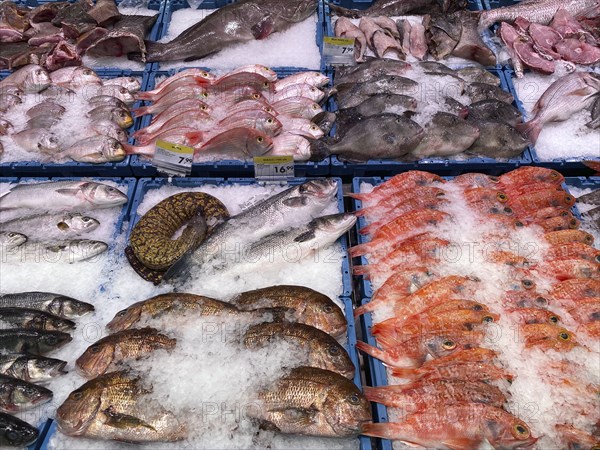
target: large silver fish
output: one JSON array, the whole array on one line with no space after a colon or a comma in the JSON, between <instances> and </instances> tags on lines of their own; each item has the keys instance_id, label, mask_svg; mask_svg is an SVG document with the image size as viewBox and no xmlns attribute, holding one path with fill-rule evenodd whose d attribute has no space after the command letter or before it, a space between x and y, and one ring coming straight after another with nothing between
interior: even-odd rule
<instances>
[{"instance_id":1,"label":"large silver fish","mask_svg":"<svg viewBox=\"0 0 600 450\"><path fill-rule=\"evenodd\" d=\"M31 241L9 251L2 252L3 262L12 263L29 263L33 262L37 263L41 262L54 263L74 263L89 260L106 251L109 247L105 242L82 239L51 243L37 242Z\"/></svg>"},{"instance_id":2,"label":"large silver fish","mask_svg":"<svg viewBox=\"0 0 600 450\"><path fill-rule=\"evenodd\" d=\"M21 184L14 187L7 193L0 197L0 223L27 217L31 217L48 213L54 213L74 211L81 211L113 207L127 203L127 196L119 190L111 186L101 183L83 180L69 181L46 182L34 184Z\"/></svg>"},{"instance_id":3,"label":"large silver fish","mask_svg":"<svg viewBox=\"0 0 600 450\"><path fill-rule=\"evenodd\" d=\"M231 218L215 228L213 232L199 248L184 257L167 272L165 279L176 277L175 282L185 282L196 268L211 260L224 257L224 251L232 246L239 246L239 242L256 242L265 236L287 228L291 224L306 222L319 215L331 202L337 191L337 183L333 180L313 180L290 188L281 192Z\"/></svg>"}]
</instances>

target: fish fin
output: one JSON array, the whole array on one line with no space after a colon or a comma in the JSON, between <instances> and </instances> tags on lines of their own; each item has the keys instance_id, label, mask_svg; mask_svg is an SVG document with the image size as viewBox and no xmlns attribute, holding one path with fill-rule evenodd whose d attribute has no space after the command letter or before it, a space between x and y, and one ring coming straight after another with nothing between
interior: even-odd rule
<instances>
[{"instance_id":1,"label":"fish fin","mask_svg":"<svg viewBox=\"0 0 600 450\"><path fill-rule=\"evenodd\" d=\"M529 140L531 144L535 144L542 130L542 128L537 121L533 120L522 124L517 124L515 128L519 132Z\"/></svg>"},{"instance_id":2,"label":"fish fin","mask_svg":"<svg viewBox=\"0 0 600 450\"><path fill-rule=\"evenodd\" d=\"M394 436L394 431L391 423L367 423L362 425L361 434L368 436L389 439L396 439Z\"/></svg>"},{"instance_id":3,"label":"fish fin","mask_svg":"<svg viewBox=\"0 0 600 450\"><path fill-rule=\"evenodd\" d=\"M304 408L298 408L291 407L287 408L280 408L268 410L271 412L278 412L282 413L285 417L286 422L289 422L300 425L304 427L308 426L314 423L315 410L308 409Z\"/></svg>"},{"instance_id":4,"label":"fish fin","mask_svg":"<svg viewBox=\"0 0 600 450\"><path fill-rule=\"evenodd\" d=\"M355 199L363 201L369 198L368 194L366 193L348 193L347 195L352 198Z\"/></svg>"},{"instance_id":5,"label":"fish fin","mask_svg":"<svg viewBox=\"0 0 600 450\"><path fill-rule=\"evenodd\" d=\"M467 438L455 438L453 439L445 440L441 443L451 450L469 450L477 447L481 443L479 440L475 440Z\"/></svg>"},{"instance_id":6,"label":"fish fin","mask_svg":"<svg viewBox=\"0 0 600 450\"><path fill-rule=\"evenodd\" d=\"M142 107L141 107L133 109L130 111L134 117L139 117L143 115L150 114L149 108L151 107L149 106L144 106Z\"/></svg>"},{"instance_id":7,"label":"fish fin","mask_svg":"<svg viewBox=\"0 0 600 450\"><path fill-rule=\"evenodd\" d=\"M349 248L348 250L350 255L352 258L364 255L368 253L370 248L370 242L366 243L357 245Z\"/></svg>"},{"instance_id":8,"label":"fish fin","mask_svg":"<svg viewBox=\"0 0 600 450\"><path fill-rule=\"evenodd\" d=\"M314 161L321 161L325 158L331 155L331 153L327 144L322 140L313 140L309 139L310 144L311 160Z\"/></svg>"},{"instance_id":9,"label":"fish fin","mask_svg":"<svg viewBox=\"0 0 600 450\"><path fill-rule=\"evenodd\" d=\"M314 238L315 236L314 230L310 230L297 236L294 240L294 242L305 242L310 240Z\"/></svg>"},{"instance_id":10,"label":"fish fin","mask_svg":"<svg viewBox=\"0 0 600 450\"><path fill-rule=\"evenodd\" d=\"M107 417L105 424L111 427L117 428L143 427L151 430L156 432L157 430L152 426L146 422L134 416L120 413L115 411L112 405L103 411L103 412Z\"/></svg>"},{"instance_id":11,"label":"fish fin","mask_svg":"<svg viewBox=\"0 0 600 450\"><path fill-rule=\"evenodd\" d=\"M61 189L57 189L55 192L65 195L69 195L76 196L80 191L80 189L76 188L70 189L65 188Z\"/></svg>"},{"instance_id":12,"label":"fish fin","mask_svg":"<svg viewBox=\"0 0 600 450\"><path fill-rule=\"evenodd\" d=\"M403 379L412 380L416 379L418 375L415 369L407 368L392 368L392 375L395 377Z\"/></svg>"},{"instance_id":13,"label":"fish fin","mask_svg":"<svg viewBox=\"0 0 600 450\"><path fill-rule=\"evenodd\" d=\"M271 15L267 15L258 23L251 27L251 31L255 39L260 40L264 39L269 36L273 32L274 28L274 21Z\"/></svg>"},{"instance_id":14,"label":"fish fin","mask_svg":"<svg viewBox=\"0 0 600 450\"><path fill-rule=\"evenodd\" d=\"M366 304L358 307L354 310L354 318L372 311L375 307L371 306L372 302L370 302Z\"/></svg>"},{"instance_id":15,"label":"fish fin","mask_svg":"<svg viewBox=\"0 0 600 450\"><path fill-rule=\"evenodd\" d=\"M289 207L296 207L305 206L307 203L307 199L304 197L294 197L283 200L283 204Z\"/></svg>"},{"instance_id":16,"label":"fish fin","mask_svg":"<svg viewBox=\"0 0 600 450\"><path fill-rule=\"evenodd\" d=\"M367 265L359 265L353 267L353 274L358 276L360 275L364 276L368 279L370 275L371 269L371 267Z\"/></svg>"},{"instance_id":17,"label":"fish fin","mask_svg":"<svg viewBox=\"0 0 600 450\"><path fill-rule=\"evenodd\" d=\"M332 15L335 14L339 16L342 16L356 19L362 17L362 13L358 10L348 9L334 4L329 2L326 2L330 9Z\"/></svg>"},{"instance_id":18,"label":"fish fin","mask_svg":"<svg viewBox=\"0 0 600 450\"><path fill-rule=\"evenodd\" d=\"M259 423L259 429L266 431L270 431L276 433L280 433L281 430L272 422L265 420L260 420Z\"/></svg>"},{"instance_id":19,"label":"fish fin","mask_svg":"<svg viewBox=\"0 0 600 450\"><path fill-rule=\"evenodd\" d=\"M591 121L586 124L586 127L593 129L597 129L600 128L600 116L593 120Z\"/></svg>"},{"instance_id":20,"label":"fish fin","mask_svg":"<svg viewBox=\"0 0 600 450\"><path fill-rule=\"evenodd\" d=\"M12 189L16 187L18 185L13 183L8 183L7 186L1 188L0 191L0 198L6 195L12 191ZM12 209L10 208L0 208L0 209L5 210Z\"/></svg>"}]
</instances>

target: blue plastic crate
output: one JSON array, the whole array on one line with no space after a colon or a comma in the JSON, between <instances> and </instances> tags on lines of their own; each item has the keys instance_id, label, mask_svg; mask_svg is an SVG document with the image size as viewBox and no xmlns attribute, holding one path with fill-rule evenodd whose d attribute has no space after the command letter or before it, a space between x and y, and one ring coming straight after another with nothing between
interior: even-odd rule
<instances>
[{"instance_id":1,"label":"blue plastic crate","mask_svg":"<svg viewBox=\"0 0 600 450\"><path fill-rule=\"evenodd\" d=\"M479 172L493 175L497 175L520 166L531 164L531 158L527 148L519 157L503 161L498 161L492 158L482 157L476 157L463 160L456 160L445 158L427 158L412 162L402 162L390 160L372 160L355 164L342 161L336 156L331 156L331 172L332 176L352 177L375 176L388 176L411 170L419 170L430 171L440 175L454 176L470 172ZM500 78L501 86L505 91L510 92L509 86L506 81L502 70L489 68L489 71ZM337 105L331 99L328 110L337 111Z\"/></svg>"},{"instance_id":2,"label":"blue plastic crate","mask_svg":"<svg viewBox=\"0 0 600 450\"><path fill-rule=\"evenodd\" d=\"M583 159L581 158L559 159L555 159L548 161L541 160L538 156L534 146L529 146L533 166L534 165L554 169L559 171L565 175L570 176L587 176L593 174L594 171L586 166L582 163ZM515 76L513 69L506 69L504 72L510 91L516 99L516 105L522 113L524 117L526 113L522 103L518 98L518 96L512 80ZM588 160L600 162L600 155L598 157L585 159L587 162Z\"/></svg>"},{"instance_id":3,"label":"blue plastic crate","mask_svg":"<svg viewBox=\"0 0 600 450\"><path fill-rule=\"evenodd\" d=\"M251 161L229 160L221 160L212 162L194 163L192 166L192 176L197 177L254 177L254 163ZM315 176L325 176L329 174L330 166L330 158L328 157L318 162L299 162L295 163L295 175L298 177ZM132 155L130 165L132 171L135 176L142 177L153 177L160 176L156 168L148 158L136 155ZM160 71L149 73L147 79L147 83L143 90L153 90L156 84L156 77L171 76L184 69L173 70L168 71ZM296 73L309 70L302 68L281 67L273 69L277 74L280 79ZM152 117L153 116L147 115L136 120L136 130L143 128L149 125ZM205 70L210 71L210 69L202 68Z\"/></svg>"},{"instance_id":4,"label":"blue plastic crate","mask_svg":"<svg viewBox=\"0 0 600 450\"><path fill-rule=\"evenodd\" d=\"M129 228L127 234L128 239L131 231L140 218L137 213L137 209L142 202L144 196L149 189L157 189L166 185L181 187L182 189L202 186L203 185L230 185L234 184L243 185L251 185L258 184L257 180L244 178L230 178L226 180L223 178L174 178L170 180L166 178L140 178L132 203L129 218ZM352 282L347 253L348 243L347 236L345 235L338 240L342 246L342 274L343 288L342 297L350 297L352 294ZM340 179L337 179L338 187L337 199L338 209L340 212L344 211L342 184ZM290 185L297 185L309 181L307 178L293 178L287 183Z\"/></svg>"},{"instance_id":5,"label":"blue plastic crate","mask_svg":"<svg viewBox=\"0 0 600 450\"><path fill-rule=\"evenodd\" d=\"M496 9L496 8L512 6L513 6L518 4L522 2L519 0L483 0L483 4L486 10Z\"/></svg>"},{"instance_id":6,"label":"blue plastic crate","mask_svg":"<svg viewBox=\"0 0 600 450\"><path fill-rule=\"evenodd\" d=\"M61 164L53 163L43 163L32 161L10 162L0 162L0 176L36 176L40 177L59 176L67 177L76 176L124 177L132 174L129 163L131 156L126 156L122 162L95 164L70 161ZM145 87L147 76L145 72L140 72L128 70L109 70L97 70L96 72L101 78L108 79L125 76L139 77L142 78L142 86ZM127 131L131 133L140 125L141 121L135 120L133 126ZM3 79L6 74L0 74L0 79ZM138 101L134 107L140 104ZM6 116L10 119L10 113ZM132 138L129 143L133 143Z\"/></svg>"},{"instance_id":7,"label":"blue plastic crate","mask_svg":"<svg viewBox=\"0 0 600 450\"><path fill-rule=\"evenodd\" d=\"M161 24L156 37L152 36L152 40L159 40L167 35L172 14L176 11L181 9L190 7L186 0L163 0L164 4L164 12L162 16ZM207 9L217 9L232 3L236 3L237 0L204 0L196 9L204 10ZM319 5L315 13L317 17L315 40L317 46L322 50L323 33L324 31L321 12L320 14L319 12L321 8ZM202 60L198 60L191 65L186 65L186 67L200 67L202 64ZM162 70L160 61L159 63L154 63L154 70ZM319 4L322 0L318 0Z\"/></svg>"}]
</instances>

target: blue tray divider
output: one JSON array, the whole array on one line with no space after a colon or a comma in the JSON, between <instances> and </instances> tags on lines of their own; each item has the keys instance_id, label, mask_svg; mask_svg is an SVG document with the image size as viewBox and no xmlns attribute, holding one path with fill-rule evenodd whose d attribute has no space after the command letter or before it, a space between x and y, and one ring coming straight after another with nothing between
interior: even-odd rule
<instances>
[{"instance_id":1,"label":"blue tray divider","mask_svg":"<svg viewBox=\"0 0 600 450\"><path fill-rule=\"evenodd\" d=\"M559 171L565 175L570 176L585 176L593 174L593 170L582 163L583 159L581 158L563 159L555 159L547 161L540 159L533 145L530 145L529 148L533 165L554 169ZM514 70L508 68L503 71L510 91L515 98L516 105L523 115L525 121L525 116L526 112L522 102L518 97L513 81L512 81L515 76ZM598 157L592 158L592 157L584 159L599 162L600 162L600 154Z\"/></svg>"},{"instance_id":2,"label":"blue tray divider","mask_svg":"<svg viewBox=\"0 0 600 450\"><path fill-rule=\"evenodd\" d=\"M192 177L254 177L254 165L252 161L229 160L221 160L212 162L192 163ZM328 157L318 162L295 162L295 171L296 177L317 176L325 176L330 174L330 158ZM153 177L160 176L156 168L149 159L138 155L132 155L130 164L132 173L138 177ZM144 90L152 90L156 86L156 77L169 77L186 68L152 72L147 75L147 83ZM280 79L296 73L310 70L303 68L281 67L273 69ZM139 122L136 126L136 130L146 127L150 124L152 116L146 115L139 118ZM203 67L198 67L209 71L210 69Z\"/></svg>"},{"instance_id":3,"label":"blue tray divider","mask_svg":"<svg viewBox=\"0 0 600 450\"><path fill-rule=\"evenodd\" d=\"M531 164L531 157L527 148L520 156L504 161L499 161L495 159L486 157L476 157L463 160L456 160L445 158L427 158L412 162L402 162L390 160L372 160L362 163L352 164L341 160L335 155L331 157L331 172L332 176L353 177L387 176L411 170L419 170L430 171L440 175L454 176L470 172L479 172L493 175L497 175L520 166ZM503 89L508 92L510 91L502 70L494 68L487 69L499 78ZM328 110L336 111L338 107L332 98L328 105Z\"/></svg>"}]
</instances>

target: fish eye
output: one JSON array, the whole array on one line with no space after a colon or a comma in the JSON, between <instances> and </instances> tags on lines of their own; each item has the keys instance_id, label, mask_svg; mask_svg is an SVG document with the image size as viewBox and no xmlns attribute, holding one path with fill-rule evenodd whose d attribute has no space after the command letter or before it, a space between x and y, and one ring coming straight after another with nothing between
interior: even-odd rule
<instances>
[{"instance_id":1,"label":"fish eye","mask_svg":"<svg viewBox=\"0 0 600 450\"><path fill-rule=\"evenodd\" d=\"M264 82L263 85L265 87L269 87L269 82Z\"/></svg>"},{"instance_id":2,"label":"fish eye","mask_svg":"<svg viewBox=\"0 0 600 450\"><path fill-rule=\"evenodd\" d=\"M121 317L125 315L126 314L126 310L124 310L119 312L115 315L118 317Z\"/></svg>"},{"instance_id":3,"label":"fish eye","mask_svg":"<svg viewBox=\"0 0 600 450\"><path fill-rule=\"evenodd\" d=\"M491 177L488 177L491 182L495 183L499 183L499 178L494 176L489 176Z\"/></svg>"},{"instance_id":4,"label":"fish eye","mask_svg":"<svg viewBox=\"0 0 600 450\"><path fill-rule=\"evenodd\" d=\"M82 393L79 391L74 391L70 396L71 399L74 400L78 400L82 398Z\"/></svg>"},{"instance_id":5,"label":"fish eye","mask_svg":"<svg viewBox=\"0 0 600 450\"><path fill-rule=\"evenodd\" d=\"M489 212L492 214L498 214L499 212L498 208L494 207L490 208Z\"/></svg>"},{"instance_id":6,"label":"fish eye","mask_svg":"<svg viewBox=\"0 0 600 450\"><path fill-rule=\"evenodd\" d=\"M54 336L47 336L46 339L46 343L50 345L56 345L58 342L56 337Z\"/></svg>"},{"instance_id":7,"label":"fish eye","mask_svg":"<svg viewBox=\"0 0 600 450\"><path fill-rule=\"evenodd\" d=\"M513 212L512 208L508 207L505 207L503 210L505 214L510 215L514 214L513 213Z\"/></svg>"},{"instance_id":8,"label":"fish eye","mask_svg":"<svg viewBox=\"0 0 600 450\"><path fill-rule=\"evenodd\" d=\"M518 436L524 439L528 438L530 434L528 428L520 424L518 424L514 426L514 430Z\"/></svg>"},{"instance_id":9,"label":"fish eye","mask_svg":"<svg viewBox=\"0 0 600 450\"><path fill-rule=\"evenodd\" d=\"M319 106L315 104L316 105L312 105L312 109L316 110L321 108Z\"/></svg>"},{"instance_id":10,"label":"fish eye","mask_svg":"<svg viewBox=\"0 0 600 450\"><path fill-rule=\"evenodd\" d=\"M590 243L593 242L593 238L590 236L586 236L585 239L585 241Z\"/></svg>"},{"instance_id":11,"label":"fish eye","mask_svg":"<svg viewBox=\"0 0 600 450\"><path fill-rule=\"evenodd\" d=\"M335 356L339 355L340 354L340 350L338 346L333 345L329 347L328 352L330 355Z\"/></svg>"},{"instance_id":12,"label":"fish eye","mask_svg":"<svg viewBox=\"0 0 600 450\"><path fill-rule=\"evenodd\" d=\"M19 434L16 431L12 430L8 430L5 434L5 436L9 442L18 442L19 438Z\"/></svg>"},{"instance_id":13,"label":"fish eye","mask_svg":"<svg viewBox=\"0 0 600 450\"><path fill-rule=\"evenodd\" d=\"M533 287L534 285L534 283L530 280L524 279L526 280L522 280L522 285L525 289L529 289Z\"/></svg>"},{"instance_id":14,"label":"fish eye","mask_svg":"<svg viewBox=\"0 0 600 450\"><path fill-rule=\"evenodd\" d=\"M494 318L491 316L485 316L483 319L483 321L487 323L491 323L494 322Z\"/></svg>"},{"instance_id":15,"label":"fish eye","mask_svg":"<svg viewBox=\"0 0 600 450\"><path fill-rule=\"evenodd\" d=\"M207 110L207 107L206 106L202 106L199 108L203 111Z\"/></svg>"},{"instance_id":16,"label":"fish eye","mask_svg":"<svg viewBox=\"0 0 600 450\"><path fill-rule=\"evenodd\" d=\"M576 228L578 224L578 223L576 219L573 219L569 221L569 226L572 228Z\"/></svg>"},{"instance_id":17,"label":"fish eye","mask_svg":"<svg viewBox=\"0 0 600 450\"><path fill-rule=\"evenodd\" d=\"M483 309L482 305L478 304L477 304L473 306L473 310L475 311L479 311L483 310Z\"/></svg>"},{"instance_id":18,"label":"fish eye","mask_svg":"<svg viewBox=\"0 0 600 450\"><path fill-rule=\"evenodd\" d=\"M576 201L575 200L572 196L567 195L565 198L565 201L569 203L572 202Z\"/></svg>"},{"instance_id":19,"label":"fish eye","mask_svg":"<svg viewBox=\"0 0 600 450\"><path fill-rule=\"evenodd\" d=\"M359 405L360 403L360 398L357 394L353 394L348 397L348 401L352 404L355 405Z\"/></svg>"},{"instance_id":20,"label":"fish eye","mask_svg":"<svg viewBox=\"0 0 600 450\"><path fill-rule=\"evenodd\" d=\"M254 93L253 95L252 93L252 98L256 100L258 100L260 98L259 94Z\"/></svg>"},{"instance_id":21,"label":"fish eye","mask_svg":"<svg viewBox=\"0 0 600 450\"><path fill-rule=\"evenodd\" d=\"M83 72L84 75L92 75L93 72L89 69L84 69Z\"/></svg>"},{"instance_id":22,"label":"fish eye","mask_svg":"<svg viewBox=\"0 0 600 450\"><path fill-rule=\"evenodd\" d=\"M204 77L208 77L209 76L208 72L203 72L200 74Z\"/></svg>"},{"instance_id":23,"label":"fish eye","mask_svg":"<svg viewBox=\"0 0 600 450\"><path fill-rule=\"evenodd\" d=\"M27 386L23 388L23 392L28 395L30 396L35 394L36 390L28 386Z\"/></svg>"},{"instance_id":24,"label":"fish eye","mask_svg":"<svg viewBox=\"0 0 600 450\"><path fill-rule=\"evenodd\" d=\"M557 172L553 171L550 174L551 177L554 178L558 178L559 174Z\"/></svg>"},{"instance_id":25,"label":"fish eye","mask_svg":"<svg viewBox=\"0 0 600 450\"><path fill-rule=\"evenodd\" d=\"M330 305L325 305L325 307L324 305L322 309L323 311L324 312L329 313L333 312L333 307Z\"/></svg>"},{"instance_id":26,"label":"fish eye","mask_svg":"<svg viewBox=\"0 0 600 450\"><path fill-rule=\"evenodd\" d=\"M205 98L209 97L208 96L208 93L207 92L203 92L201 95Z\"/></svg>"},{"instance_id":27,"label":"fish eye","mask_svg":"<svg viewBox=\"0 0 600 450\"><path fill-rule=\"evenodd\" d=\"M309 128L313 131L317 131L318 129L319 128L315 125L313 125Z\"/></svg>"},{"instance_id":28,"label":"fish eye","mask_svg":"<svg viewBox=\"0 0 600 450\"><path fill-rule=\"evenodd\" d=\"M558 323L559 320L557 316L553 315L549 317L549 321L553 323Z\"/></svg>"},{"instance_id":29,"label":"fish eye","mask_svg":"<svg viewBox=\"0 0 600 450\"><path fill-rule=\"evenodd\" d=\"M90 351L93 353L98 353L101 349L100 345L94 345L90 347Z\"/></svg>"},{"instance_id":30,"label":"fish eye","mask_svg":"<svg viewBox=\"0 0 600 450\"><path fill-rule=\"evenodd\" d=\"M256 138L257 142L262 143L264 139L263 138L259 136L259 137Z\"/></svg>"},{"instance_id":31,"label":"fish eye","mask_svg":"<svg viewBox=\"0 0 600 450\"><path fill-rule=\"evenodd\" d=\"M569 215L569 212L567 211L562 211L560 214L561 217L565 217Z\"/></svg>"},{"instance_id":32,"label":"fish eye","mask_svg":"<svg viewBox=\"0 0 600 450\"><path fill-rule=\"evenodd\" d=\"M507 200L507 198L506 194L503 193L499 193L497 196L498 200L502 202L503 202Z\"/></svg>"},{"instance_id":33,"label":"fish eye","mask_svg":"<svg viewBox=\"0 0 600 450\"><path fill-rule=\"evenodd\" d=\"M12 232L9 232L8 235L9 238L12 238L17 236L17 234Z\"/></svg>"},{"instance_id":34,"label":"fish eye","mask_svg":"<svg viewBox=\"0 0 600 450\"><path fill-rule=\"evenodd\" d=\"M443 348L447 350L451 350L455 349L457 345L456 344L454 341L450 340L445 340L442 344Z\"/></svg>"},{"instance_id":35,"label":"fish eye","mask_svg":"<svg viewBox=\"0 0 600 450\"><path fill-rule=\"evenodd\" d=\"M269 107L266 107L264 110L267 112L271 113L272 111L273 113L273 109Z\"/></svg>"},{"instance_id":36,"label":"fish eye","mask_svg":"<svg viewBox=\"0 0 600 450\"><path fill-rule=\"evenodd\" d=\"M42 75L43 73L43 71L39 69L35 71L35 74L38 75Z\"/></svg>"},{"instance_id":37,"label":"fish eye","mask_svg":"<svg viewBox=\"0 0 600 450\"><path fill-rule=\"evenodd\" d=\"M39 142L37 145L38 150L39 149L43 148L42 147L42 146Z\"/></svg>"},{"instance_id":38,"label":"fish eye","mask_svg":"<svg viewBox=\"0 0 600 450\"><path fill-rule=\"evenodd\" d=\"M524 227L524 224L520 221L515 221L514 223L515 227L519 228Z\"/></svg>"},{"instance_id":39,"label":"fish eye","mask_svg":"<svg viewBox=\"0 0 600 450\"><path fill-rule=\"evenodd\" d=\"M267 119L267 121L266 121L268 124L272 124L273 122L273 120L271 119Z\"/></svg>"},{"instance_id":40,"label":"fish eye","mask_svg":"<svg viewBox=\"0 0 600 450\"><path fill-rule=\"evenodd\" d=\"M120 145L118 142L114 142L112 145L112 148L116 150L117 149L119 149Z\"/></svg>"},{"instance_id":41,"label":"fish eye","mask_svg":"<svg viewBox=\"0 0 600 450\"><path fill-rule=\"evenodd\" d=\"M569 333L565 332L560 332L558 336L560 340L567 341L569 341L571 336L570 335Z\"/></svg>"}]
</instances>

